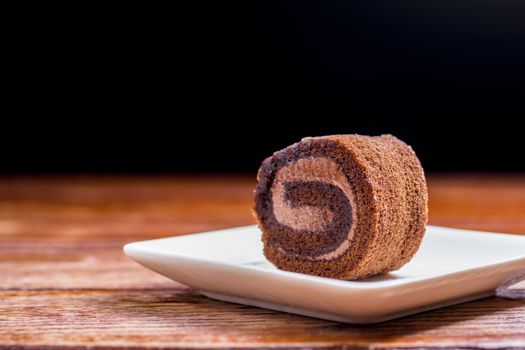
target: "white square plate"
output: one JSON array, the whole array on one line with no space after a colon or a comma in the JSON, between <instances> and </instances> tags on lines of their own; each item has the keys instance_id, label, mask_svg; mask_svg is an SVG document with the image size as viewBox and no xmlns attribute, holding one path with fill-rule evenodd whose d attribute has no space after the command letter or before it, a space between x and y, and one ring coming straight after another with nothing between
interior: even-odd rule
<instances>
[{"instance_id":1,"label":"white square plate","mask_svg":"<svg viewBox=\"0 0 525 350\"><path fill-rule=\"evenodd\" d=\"M194 288L211 298L325 319L351 323L373 323L492 295L498 285L525 272L525 236L479 232L432 226L428 226L422 245L413 260L399 270L386 275L357 281L343 281L278 270L264 258L259 229L255 226L247 226L203 233L130 243L124 247L125 253L142 265L165 276Z\"/></svg>"}]
</instances>

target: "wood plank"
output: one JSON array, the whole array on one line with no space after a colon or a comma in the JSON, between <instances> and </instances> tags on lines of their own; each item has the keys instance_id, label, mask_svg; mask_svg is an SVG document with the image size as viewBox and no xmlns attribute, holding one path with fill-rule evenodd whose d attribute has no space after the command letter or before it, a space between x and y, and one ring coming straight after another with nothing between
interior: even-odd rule
<instances>
[{"instance_id":1,"label":"wood plank","mask_svg":"<svg viewBox=\"0 0 525 350\"><path fill-rule=\"evenodd\" d=\"M490 348L525 347L525 303L521 301L492 298L460 305L371 326L352 326L210 300L197 295L190 289L150 272L122 255L121 246L128 241L168 236L253 223L251 212L254 178L250 176L180 176L130 177L112 176L108 177L13 177L0 179L0 348L9 346L34 347L46 346L71 347L204 347L218 348L235 347L310 348L314 347L343 348L354 346L366 348L461 347L481 347ZM525 175L505 176L439 175L430 177L430 223L438 225L525 234Z\"/></svg>"},{"instance_id":2,"label":"wood plank","mask_svg":"<svg viewBox=\"0 0 525 350\"><path fill-rule=\"evenodd\" d=\"M21 290L72 289L76 290L89 289L147 289L170 288L183 288L183 286L142 267L123 254L120 249L108 248L87 248L65 249L53 247L45 248L41 247L37 249L33 248L16 247L14 248L0 249L0 290Z\"/></svg>"},{"instance_id":3,"label":"wood plank","mask_svg":"<svg viewBox=\"0 0 525 350\"><path fill-rule=\"evenodd\" d=\"M431 224L469 229L520 234L525 234L525 175L521 174L508 175L481 175L477 174L453 175L442 174L440 175L431 175L428 180L429 192L429 220Z\"/></svg>"},{"instance_id":4,"label":"wood plank","mask_svg":"<svg viewBox=\"0 0 525 350\"><path fill-rule=\"evenodd\" d=\"M82 177L72 178L50 177L8 178L0 179L0 245L30 246L34 247L51 245L63 247L92 246L96 247L105 246L119 247L130 241L159 237L163 237L255 223L251 211L252 192L255 181L253 176L223 176L169 177L161 176L148 178L134 177Z\"/></svg>"},{"instance_id":5,"label":"wood plank","mask_svg":"<svg viewBox=\"0 0 525 350\"><path fill-rule=\"evenodd\" d=\"M251 211L254 180L252 176L223 176L217 178L202 176L195 179L188 177L160 177L144 178L138 177L52 178L0 178L0 245L47 246L109 246L118 247L129 241L159 237L164 237L254 223ZM514 233L525 233L525 180L524 176L485 178L434 176L429 178L430 200L430 223L455 227Z\"/></svg>"},{"instance_id":6,"label":"wood plank","mask_svg":"<svg viewBox=\"0 0 525 350\"><path fill-rule=\"evenodd\" d=\"M425 346L456 347L482 345L486 347L494 346L499 348L525 346L525 303L516 301L491 298L446 308L376 325L359 326L342 324L233 304L219 302L198 296L187 290L151 290L147 291L94 290L90 291L0 291L0 344L89 346L132 346L139 344L162 347L311 347L347 345L380 348Z\"/></svg>"}]
</instances>

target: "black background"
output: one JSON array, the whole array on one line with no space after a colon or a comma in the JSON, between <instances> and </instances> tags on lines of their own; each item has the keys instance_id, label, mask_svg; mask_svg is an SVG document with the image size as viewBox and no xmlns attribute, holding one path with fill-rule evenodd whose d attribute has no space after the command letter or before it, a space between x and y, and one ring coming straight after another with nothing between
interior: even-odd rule
<instances>
[{"instance_id":1,"label":"black background","mask_svg":"<svg viewBox=\"0 0 525 350\"><path fill-rule=\"evenodd\" d=\"M510 0L488 1L410 1L275 1L193 2L168 8L123 7L119 8L24 8L10 26L3 52L9 63L4 65L4 99L0 173L60 172L255 172L263 158L303 137L337 133L394 134L412 145L428 171L525 171L523 129L525 113L525 2Z\"/></svg>"}]
</instances>

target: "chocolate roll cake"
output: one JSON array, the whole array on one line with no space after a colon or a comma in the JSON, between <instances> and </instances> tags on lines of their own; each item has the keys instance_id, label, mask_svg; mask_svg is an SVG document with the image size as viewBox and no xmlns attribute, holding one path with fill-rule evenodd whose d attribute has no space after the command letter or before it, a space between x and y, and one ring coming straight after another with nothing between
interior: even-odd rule
<instances>
[{"instance_id":1,"label":"chocolate roll cake","mask_svg":"<svg viewBox=\"0 0 525 350\"><path fill-rule=\"evenodd\" d=\"M427 190L423 170L418 159L410 146L391 135L384 135L375 137L356 135L336 135L330 136L307 138L273 154L262 163L258 175L258 183L255 190L255 214L263 233L264 253L268 260L280 269L321 276L348 280L357 279L398 269L410 260L416 252L424 235L427 218Z\"/></svg>"}]
</instances>

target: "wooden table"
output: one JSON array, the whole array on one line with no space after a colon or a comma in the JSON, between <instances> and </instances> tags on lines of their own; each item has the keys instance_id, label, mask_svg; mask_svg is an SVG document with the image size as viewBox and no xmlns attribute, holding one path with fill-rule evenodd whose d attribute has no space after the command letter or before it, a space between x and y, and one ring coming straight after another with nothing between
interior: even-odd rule
<instances>
[{"instance_id":1,"label":"wooden table","mask_svg":"<svg viewBox=\"0 0 525 350\"><path fill-rule=\"evenodd\" d=\"M451 347L516 348L525 347L525 302L494 297L424 313L376 325L360 326L343 324L216 301L197 295L190 289L146 270L123 255L121 248L125 242L249 224L254 222L250 210L254 180L253 176L215 176L101 177L0 177L0 348L129 348L228 347L325 348L432 348ZM525 233L525 175L504 176L441 175L430 177L430 223L439 225L514 233Z\"/></svg>"}]
</instances>

